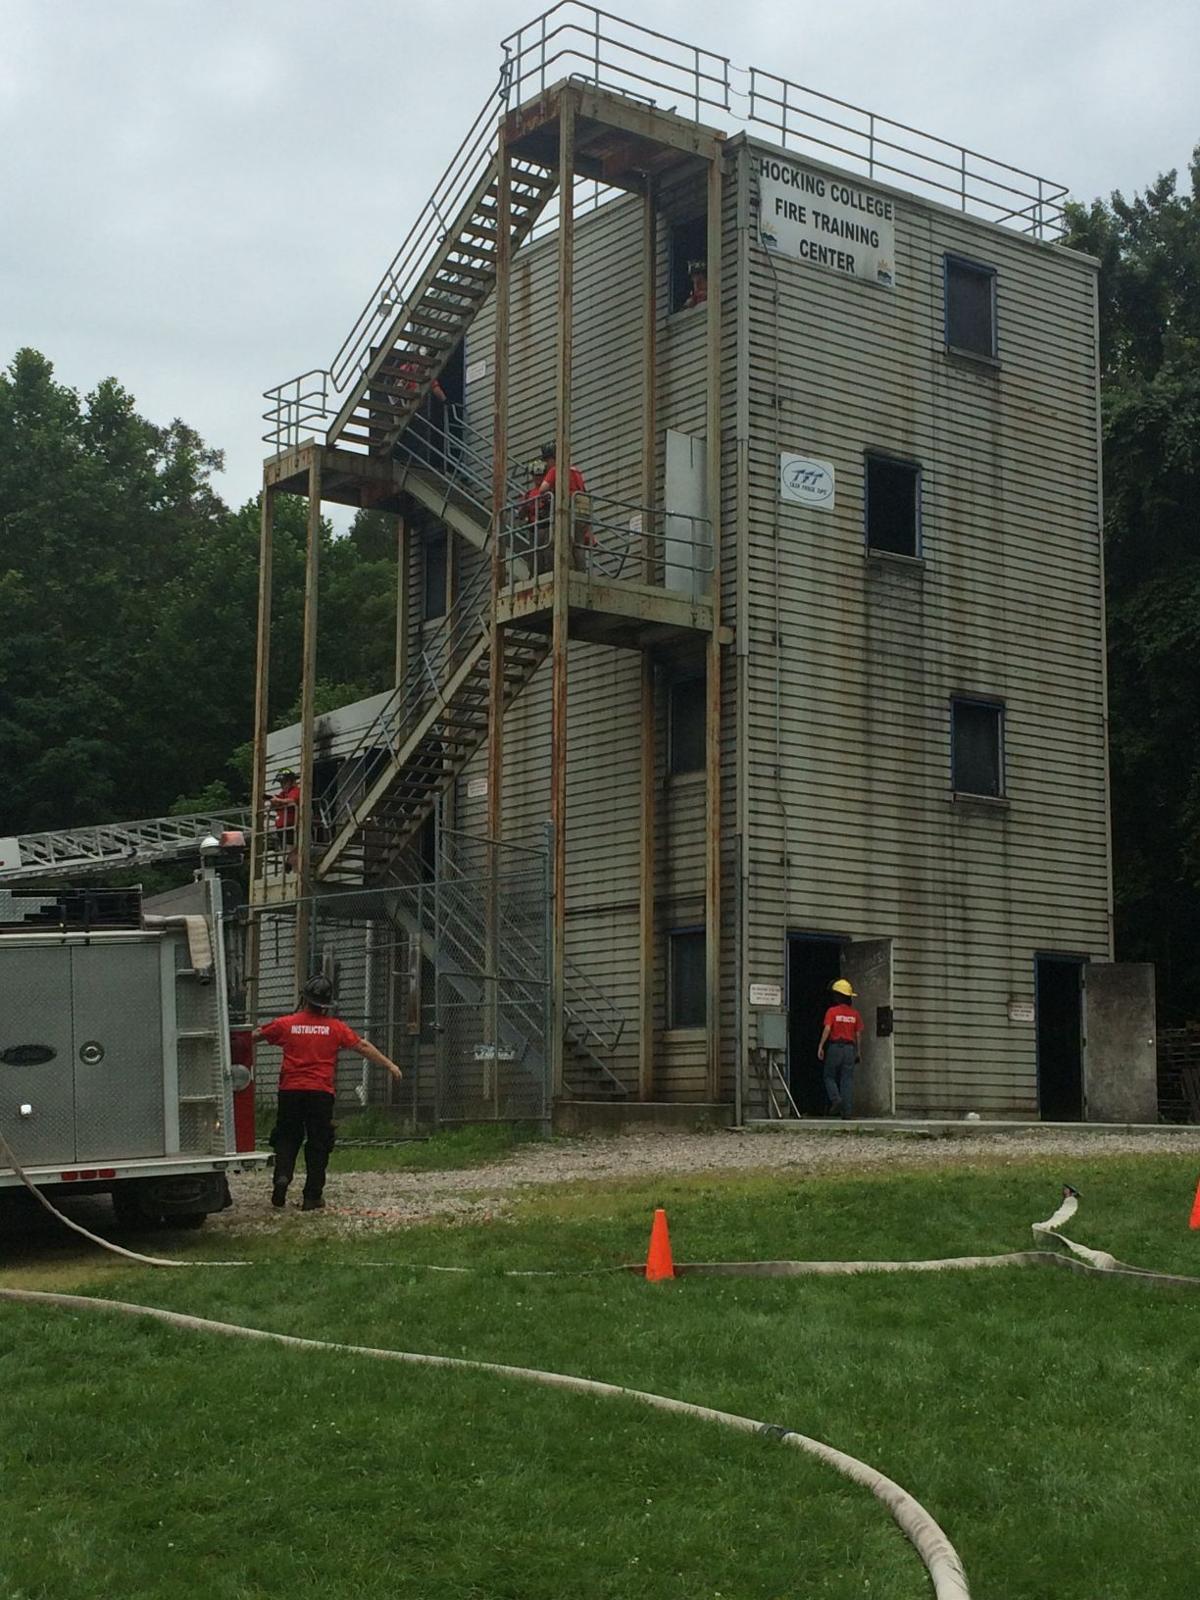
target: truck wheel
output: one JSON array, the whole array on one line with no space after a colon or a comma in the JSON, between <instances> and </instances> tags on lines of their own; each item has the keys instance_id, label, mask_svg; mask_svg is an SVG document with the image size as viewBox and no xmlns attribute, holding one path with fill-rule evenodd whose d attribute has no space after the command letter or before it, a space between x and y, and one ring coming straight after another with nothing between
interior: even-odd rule
<instances>
[{"instance_id":1,"label":"truck wheel","mask_svg":"<svg viewBox=\"0 0 1200 1600\"><path fill-rule=\"evenodd\" d=\"M116 1221L120 1229L134 1231L155 1228L161 1220L161 1211L147 1204L147 1197L138 1184L131 1182L120 1184L112 1189L111 1194Z\"/></svg>"},{"instance_id":2,"label":"truck wheel","mask_svg":"<svg viewBox=\"0 0 1200 1600\"><path fill-rule=\"evenodd\" d=\"M191 1230L200 1228L204 1223L207 1216L207 1212L193 1212L166 1216L164 1220L165 1226L170 1229Z\"/></svg>"}]
</instances>

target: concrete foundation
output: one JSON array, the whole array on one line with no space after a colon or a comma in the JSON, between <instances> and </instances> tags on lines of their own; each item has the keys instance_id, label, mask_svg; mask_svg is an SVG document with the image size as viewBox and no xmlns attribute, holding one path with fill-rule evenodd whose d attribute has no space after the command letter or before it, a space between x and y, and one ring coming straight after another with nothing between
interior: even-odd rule
<instances>
[{"instance_id":1,"label":"concrete foundation","mask_svg":"<svg viewBox=\"0 0 1200 1600\"><path fill-rule=\"evenodd\" d=\"M725 1104L559 1101L553 1109L553 1132L565 1135L688 1132L733 1126L733 1107Z\"/></svg>"}]
</instances>

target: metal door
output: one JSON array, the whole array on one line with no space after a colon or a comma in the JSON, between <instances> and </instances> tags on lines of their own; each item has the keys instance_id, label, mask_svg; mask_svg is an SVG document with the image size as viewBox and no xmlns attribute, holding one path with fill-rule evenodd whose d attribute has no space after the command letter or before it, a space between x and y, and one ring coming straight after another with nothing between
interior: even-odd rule
<instances>
[{"instance_id":1,"label":"metal door","mask_svg":"<svg viewBox=\"0 0 1200 1600\"><path fill-rule=\"evenodd\" d=\"M71 1163L75 1155L74 1066L71 1019L71 950L64 946L24 946L0 944L0 1127L19 1161L37 1164Z\"/></svg>"},{"instance_id":2,"label":"metal door","mask_svg":"<svg viewBox=\"0 0 1200 1600\"><path fill-rule=\"evenodd\" d=\"M1153 1123L1157 1121L1157 1082L1154 966L1147 963L1089 963L1083 967L1084 1025L1084 1075L1087 1121L1116 1123Z\"/></svg>"},{"instance_id":3,"label":"metal door","mask_svg":"<svg viewBox=\"0 0 1200 1600\"><path fill-rule=\"evenodd\" d=\"M856 1116L889 1116L893 1109L893 1039L889 1031L879 1032L881 1013L889 1015L892 1004L892 941L888 939L851 941L842 946L842 972L857 993L856 1005L863 1017L864 1027L861 1050L862 1060L855 1077L853 1103Z\"/></svg>"},{"instance_id":4,"label":"metal door","mask_svg":"<svg viewBox=\"0 0 1200 1600\"><path fill-rule=\"evenodd\" d=\"M663 556L665 589L698 598L707 592L710 582L697 543L702 527L695 521L706 516L706 463L705 440L669 428L666 434L664 476L665 535Z\"/></svg>"},{"instance_id":5,"label":"metal door","mask_svg":"<svg viewBox=\"0 0 1200 1600\"><path fill-rule=\"evenodd\" d=\"M78 945L73 949L72 988L75 1066L76 1149L78 1161L111 1160L165 1154L164 1119L164 1069L162 1027L162 970L159 939Z\"/></svg>"}]
</instances>

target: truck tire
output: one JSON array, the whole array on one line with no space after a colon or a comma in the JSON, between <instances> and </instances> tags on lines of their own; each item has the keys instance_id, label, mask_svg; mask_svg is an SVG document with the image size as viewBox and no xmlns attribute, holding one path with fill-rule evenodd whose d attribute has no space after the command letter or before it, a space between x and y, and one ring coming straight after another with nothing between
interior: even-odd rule
<instances>
[{"instance_id":1,"label":"truck tire","mask_svg":"<svg viewBox=\"0 0 1200 1600\"><path fill-rule=\"evenodd\" d=\"M174 1215L164 1219L164 1226L170 1229L191 1230L200 1228L206 1220L207 1212L194 1212Z\"/></svg>"},{"instance_id":2,"label":"truck tire","mask_svg":"<svg viewBox=\"0 0 1200 1600\"><path fill-rule=\"evenodd\" d=\"M133 1180L113 1186L111 1194L117 1226L122 1230L141 1231L158 1227L162 1219L162 1212L152 1201L138 1181Z\"/></svg>"}]
</instances>

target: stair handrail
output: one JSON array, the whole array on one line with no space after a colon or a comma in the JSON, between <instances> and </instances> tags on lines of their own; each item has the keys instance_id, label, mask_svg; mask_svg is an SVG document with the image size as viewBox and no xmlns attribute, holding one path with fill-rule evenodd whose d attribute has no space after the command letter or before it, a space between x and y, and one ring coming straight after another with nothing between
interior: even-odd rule
<instances>
[{"instance_id":1,"label":"stair handrail","mask_svg":"<svg viewBox=\"0 0 1200 1600\"><path fill-rule=\"evenodd\" d=\"M605 1050L614 1050L620 1042L627 1020L614 1001L597 985L577 962L567 955L565 962L565 1014L568 1027L574 1024L583 1029L585 1039L590 1038ZM516 924L508 923L502 928L506 956L520 954L523 959L522 971L529 982L538 981L535 962L530 959L531 954L536 957L539 947ZM459 885L474 881L454 860L442 844L438 852L438 870L444 892L446 884Z\"/></svg>"},{"instance_id":2,"label":"stair handrail","mask_svg":"<svg viewBox=\"0 0 1200 1600\"><path fill-rule=\"evenodd\" d=\"M327 421L335 414L335 399L343 396L363 374L371 358L372 348L420 279L432 252L439 246L446 233L445 215L454 216L477 182L482 169L498 150L498 115L503 88L500 80L489 96L443 172L428 202L415 220L326 369L317 369L265 391L267 400L276 402L263 416L272 426L265 439L282 447L298 444L301 407L296 397L284 393L309 379L312 392L320 391L322 411L309 404L304 421Z\"/></svg>"},{"instance_id":3,"label":"stair handrail","mask_svg":"<svg viewBox=\"0 0 1200 1600\"><path fill-rule=\"evenodd\" d=\"M481 523L490 524L492 514L494 441L470 423L462 406L451 404L446 407L446 422L442 426L420 411L413 417L394 447L398 458L434 476L449 493L456 493L467 499L480 515ZM506 487L510 498L519 495L522 488L521 467L510 455L506 460Z\"/></svg>"},{"instance_id":4,"label":"stair handrail","mask_svg":"<svg viewBox=\"0 0 1200 1600\"><path fill-rule=\"evenodd\" d=\"M407 735L439 697L446 668L463 644L475 641L488 626L491 578L490 563L482 561L404 676L340 764L338 771L320 795L334 818L343 820L354 812L386 762L398 753ZM347 781L346 772L357 761L358 767Z\"/></svg>"}]
</instances>

